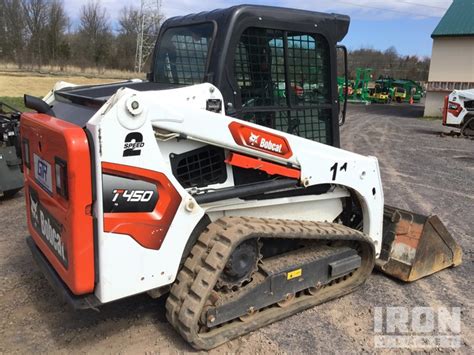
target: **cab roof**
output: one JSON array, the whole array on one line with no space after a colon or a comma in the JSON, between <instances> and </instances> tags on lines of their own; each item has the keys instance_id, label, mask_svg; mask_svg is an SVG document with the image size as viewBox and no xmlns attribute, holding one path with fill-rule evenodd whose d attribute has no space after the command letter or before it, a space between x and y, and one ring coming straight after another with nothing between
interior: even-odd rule
<instances>
[{"instance_id":1,"label":"cab roof","mask_svg":"<svg viewBox=\"0 0 474 355\"><path fill-rule=\"evenodd\" d=\"M255 5L238 5L227 8L191 14L183 16L172 17L165 21L162 27L173 27L193 24L207 22L215 22L218 26L219 30L226 28L232 28L238 24L251 19L267 20L265 22L271 21L277 24L285 24L285 27L291 27L292 24L298 24L298 30L302 30L302 27L306 27L305 30L309 32L314 32L316 27L321 25L324 27L333 27L331 32L336 41L340 41L347 34L350 20L349 16L331 13L326 13L296 9L269 6Z\"/></svg>"}]
</instances>

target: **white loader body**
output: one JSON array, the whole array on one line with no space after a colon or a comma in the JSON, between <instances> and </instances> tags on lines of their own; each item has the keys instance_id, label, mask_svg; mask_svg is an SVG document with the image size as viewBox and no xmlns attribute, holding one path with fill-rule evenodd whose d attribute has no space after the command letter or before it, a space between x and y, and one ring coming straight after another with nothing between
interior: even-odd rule
<instances>
[{"instance_id":1,"label":"white loader body","mask_svg":"<svg viewBox=\"0 0 474 355\"><path fill-rule=\"evenodd\" d=\"M182 200L159 251L145 248L126 235L104 231L102 218L98 218L98 260L99 280L95 292L98 299L103 303L167 285L174 282L185 246L192 232L205 213L213 220L223 216L252 216L272 218L334 222L342 211L342 200L349 195L349 189L355 192L361 204L364 220L364 232L373 242L378 257L381 247L384 200L378 163L376 157L367 157L240 120L206 110L207 99L223 100L219 90L211 84L202 84L178 89L140 92L126 88L117 92L88 122L87 127L93 134L95 150L96 180L101 181L103 163L126 165L163 173L175 187ZM197 204L193 197L201 192L199 188L183 189L172 174L169 157L171 152L176 153L197 148L204 145L212 145L224 148L227 154L231 152L245 154L295 168L301 171L300 183L306 187L331 183L331 189L323 194L248 201L237 198L203 204ZM291 156L284 157L273 154L281 147L260 141L256 149L250 140L238 143L229 128L230 124L242 124L248 131L263 132L285 139L292 152ZM139 132L143 137L140 155L124 157L124 138L131 132ZM95 215L103 217L102 184L97 183ZM234 186L232 174L228 174L228 178L224 183L206 187L202 190L216 189Z\"/></svg>"},{"instance_id":2,"label":"white loader body","mask_svg":"<svg viewBox=\"0 0 474 355\"><path fill-rule=\"evenodd\" d=\"M448 95L447 99L447 103L445 104L443 124L447 126L458 127L462 127L469 117L474 116L474 88L469 90L455 90Z\"/></svg>"}]
</instances>

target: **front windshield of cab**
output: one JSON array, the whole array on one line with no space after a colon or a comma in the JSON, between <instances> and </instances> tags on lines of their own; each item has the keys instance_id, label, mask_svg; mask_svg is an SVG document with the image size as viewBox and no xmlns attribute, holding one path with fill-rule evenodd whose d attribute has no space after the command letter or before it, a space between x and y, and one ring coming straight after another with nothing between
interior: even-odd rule
<instances>
[{"instance_id":1,"label":"front windshield of cab","mask_svg":"<svg viewBox=\"0 0 474 355\"><path fill-rule=\"evenodd\" d=\"M170 28L165 32L158 46L155 58L154 69L154 82L183 85L190 85L202 83L204 79L209 50L211 45L214 28L213 23L205 23L195 25Z\"/></svg>"}]
</instances>

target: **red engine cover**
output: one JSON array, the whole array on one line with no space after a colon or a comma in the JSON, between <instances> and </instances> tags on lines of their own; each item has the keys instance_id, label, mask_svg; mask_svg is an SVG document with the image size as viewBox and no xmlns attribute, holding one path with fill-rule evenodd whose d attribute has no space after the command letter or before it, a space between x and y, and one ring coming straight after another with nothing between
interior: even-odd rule
<instances>
[{"instance_id":1,"label":"red engine cover","mask_svg":"<svg viewBox=\"0 0 474 355\"><path fill-rule=\"evenodd\" d=\"M23 143L25 187L28 225L29 230L36 244L71 291L77 295L94 292L94 248L92 207L92 180L90 155L88 141L85 131L80 127L44 114L24 113L21 118L21 135ZM59 183L56 178L55 165L59 161L66 165L67 187L67 198L62 196L57 192Z\"/></svg>"}]
</instances>

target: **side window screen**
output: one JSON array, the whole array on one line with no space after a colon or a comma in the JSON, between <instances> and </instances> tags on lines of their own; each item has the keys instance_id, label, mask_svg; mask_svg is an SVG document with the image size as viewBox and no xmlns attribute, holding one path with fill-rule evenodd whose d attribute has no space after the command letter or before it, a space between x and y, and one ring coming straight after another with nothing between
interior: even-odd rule
<instances>
[{"instance_id":1,"label":"side window screen","mask_svg":"<svg viewBox=\"0 0 474 355\"><path fill-rule=\"evenodd\" d=\"M206 65L213 32L213 25L209 23L204 24L171 28L166 31L159 46L155 62L155 82L188 85L203 83L206 72Z\"/></svg>"},{"instance_id":2,"label":"side window screen","mask_svg":"<svg viewBox=\"0 0 474 355\"><path fill-rule=\"evenodd\" d=\"M332 110L331 106L330 65L330 56L329 45L323 36L315 34L297 33L271 29L259 28L249 28L244 31L236 48L234 63L234 71L235 79L240 91L241 104L237 114L242 119L314 140L324 143L331 144L331 124Z\"/></svg>"},{"instance_id":3,"label":"side window screen","mask_svg":"<svg viewBox=\"0 0 474 355\"><path fill-rule=\"evenodd\" d=\"M285 105L286 101L284 93L285 78L284 67L284 60L283 31L271 30L259 28L249 28L243 34L237 47L234 64L234 73L240 89L243 108L244 107Z\"/></svg>"},{"instance_id":4,"label":"side window screen","mask_svg":"<svg viewBox=\"0 0 474 355\"><path fill-rule=\"evenodd\" d=\"M300 106L309 104L330 103L330 74L329 49L326 41L323 37L315 35L305 35L288 33L288 65L291 88L293 93L292 97L294 103Z\"/></svg>"}]
</instances>

